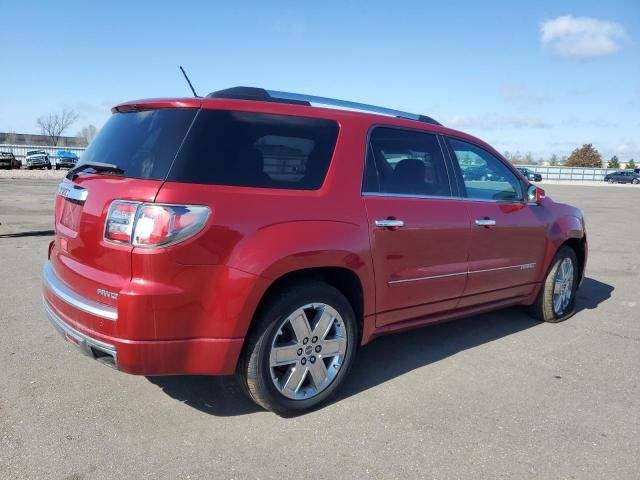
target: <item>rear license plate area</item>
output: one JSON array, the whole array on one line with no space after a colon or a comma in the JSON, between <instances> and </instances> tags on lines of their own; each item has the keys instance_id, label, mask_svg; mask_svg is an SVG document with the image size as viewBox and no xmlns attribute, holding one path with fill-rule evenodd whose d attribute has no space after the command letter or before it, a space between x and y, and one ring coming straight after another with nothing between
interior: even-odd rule
<instances>
[{"instance_id":1,"label":"rear license plate area","mask_svg":"<svg viewBox=\"0 0 640 480\"><path fill-rule=\"evenodd\" d=\"M73 232L77 232L79 227L81 215L82 215L82 205L78 203L66 199L63 201L63 205L62 212L60 218L60 223L67 228L73 231Z\"/></svg>"}]
</instances>

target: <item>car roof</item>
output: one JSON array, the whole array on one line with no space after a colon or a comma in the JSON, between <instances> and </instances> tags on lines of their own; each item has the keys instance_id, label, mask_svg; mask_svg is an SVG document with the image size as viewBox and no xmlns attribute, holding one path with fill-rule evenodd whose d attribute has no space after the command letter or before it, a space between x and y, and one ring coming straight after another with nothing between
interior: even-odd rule
<instances>
[{"instance_id":1,"label":"car roof","mask_svg":"<svg viewBox=\"0 0 640 480\"><path fill-rule=\"evenodd\" d=\"M231 110L332 119L340 123L354 120L361 121L366 120L373 126L394 126L419 130L451 136L470 141L479 145L502 158L501 154L490 145L482 140L467 133L438 124L427 123L427 122L375 113L290 103L285 103L257 100L248 100L221 98L184 97L176 98L157 98L134 100L121 103L112 108L113 113L165 108L196 108L222 110Z\"/></svg>"}]
</instances>

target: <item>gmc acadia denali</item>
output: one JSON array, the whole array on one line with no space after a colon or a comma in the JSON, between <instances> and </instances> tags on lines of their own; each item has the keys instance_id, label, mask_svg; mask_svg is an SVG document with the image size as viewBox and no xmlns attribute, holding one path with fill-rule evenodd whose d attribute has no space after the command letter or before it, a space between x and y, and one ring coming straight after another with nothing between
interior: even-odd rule
<instances>
[{"instance_id":1,"label":"gmc acadia denali","mask_svg":"<svg viewBox=\"0 0 640 480\"><path fill-rule=\"evenodd\" d=\"M571 315L587 257L585 226L581 210L553 201L484 141L445 127L429 117L332 99L238 86L199 98L139 100L115 106L113 115L57 189L54 236L43 271L44 308L53 325L83 353L124 372L141 375L237 374L254 402L279 414L295 414L314 408L334 393L345 379L358 347L381 335L510 306L525 304L540 321L557 322Z\"/></svg>"}]
</instances>

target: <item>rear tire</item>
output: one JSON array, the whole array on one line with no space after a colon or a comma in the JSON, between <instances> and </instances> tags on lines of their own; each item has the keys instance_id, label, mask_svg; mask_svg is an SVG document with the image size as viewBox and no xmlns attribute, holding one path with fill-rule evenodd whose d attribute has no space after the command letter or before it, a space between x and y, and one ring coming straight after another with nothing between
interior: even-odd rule
<instances>
[{"instance_id":1,"label":"rear tire","mask_svg":"<svg viewBox=\"0 0 640 480\"><path fill-rule=\"evenodd\" d=\"M294 415L303 413L319 406L336 392L346 376L352 363L358 338L356 317L350 303L341 292L326 283L318 281L309 281L283 290L274 295L258 313L256 324L248 338L238 372L240 378L253 401L264 408L280 415Z\"/></svg>"},{"instance_id":2,"label":"rear tire","mask_svg":"<svg viewBox=\"0 0 640 480\"><path fill-rule=\"evenodd\" d=\"M575 308L575 300L579 277L577 257L573 249L563 246L557 252L551 264L537 298L531 309L532 314L537 320L554 323L562 321L573 315Z\"/></svg>"},{"instance_id":3,"label":"rear tire","mask_svg":"<svg viewBox=\"0 0 640 480\"><path fill-rule=\"evenodd\" d=\"M56 165L55 169L58 170L60 170L60 165Z\"/></svg>"},{"instance_id":4,"label":"rear tire","mask_svg":"<svg viewBox=\"0 0 640 480\"><path fill-rule=\"evenodd\" d=\"M633 179L632 182L632 183L637 185L638 184L640 183L640 180L636 178L637 179Z\"/></svg>"},{"instance_id":5,"label":"rear tire","mask_svg":"<svg viewBox=\"0 0 640 480\"><path fill-rule=\"evenodd\" d=\"M52 168L52 166L51 165L47 165L46 168L47 170L51 170Z\"/></svg>"}]
</instances>

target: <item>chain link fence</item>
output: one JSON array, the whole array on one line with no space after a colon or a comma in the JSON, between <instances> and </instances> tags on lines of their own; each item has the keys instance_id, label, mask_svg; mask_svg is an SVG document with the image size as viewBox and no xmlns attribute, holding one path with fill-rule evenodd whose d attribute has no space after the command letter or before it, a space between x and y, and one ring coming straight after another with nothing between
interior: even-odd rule
<instances>
[{"instance_id":1,"label":"chain link fence","mask_svg":"<svg viewBox=\"0 0 640 480\"><path fill-rule=\"evenodd\" d=\"M620 169L594 168L575 167L553 166L525 165L517 165L517 167L524 167L542 175L543 180L585 181L599 182L604 180L605 175L621 170Z\"/></svg>"}]
</instances>

